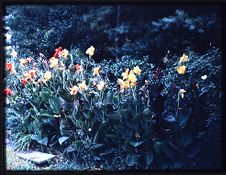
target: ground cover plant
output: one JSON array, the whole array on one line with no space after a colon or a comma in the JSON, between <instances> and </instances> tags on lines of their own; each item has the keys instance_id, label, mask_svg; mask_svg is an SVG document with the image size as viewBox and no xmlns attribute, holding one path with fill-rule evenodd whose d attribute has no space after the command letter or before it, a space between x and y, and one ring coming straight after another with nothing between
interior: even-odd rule
<instances>
[{"instance_id":1,"label":"ground cover plant","mask_svg":"<svg viewBox=\"0 0 226 175\"><path fill-rule=\"evenodd\" d=\"M170 52L167 48L164 56L156 56L155 50L147 54L145 45L136 51L136 47L131 45L129 41L120 48L120 43L115 43L115 53L108 47L92 44L86 47L74 44L67 47L59 45L53 49L54 43L59 41L52 40L50 36L57 33L51 31L42 35L52 44L43 45L44 41L40 41L40 47L29 51L29 48L35 46L35 41L25 43L19 42L19 47L8 44L5 48L6 61L5 66L6 76L5 80L6 86L4 92L6 96L6 129L8 133L8 137L15 145L17 150L34 149L57 154L62 153L64 157L80 166L80 169L97 170L125 170L144 169L148 170L203 169L215 169L220 167L221 101L222 97L221 82L221 48L213 46L203 51L198 52L189 47ZM203 26L199 22L200 18L190 18L185 12L177 10L175 15L152 22L151 28L153 33L161 31L165 34L155 37L156 41L168 34L165 30L174 30L166 24L178 23L177 28L185 24L181 18L188 19L195 26ZM102 49L107 49L115 59L107 59L98 58L101 52L95 56ZM100 8L106 16L111 16L111 7ZM121 35L130 33L125 28L117 26L122 30ZM137 45L142 46L140 38L133 38ZM25 13L30 8L26 7L24 11L16 10L13 13ZM13 25L11 16L6 24ZM16 33L15 38L22 37L21 33ZM107 24L106 31L113 32ZM177 45L181 41L177 40L173 44ZM133 51L126 48L131 46ZM158 42L160 47L164 43ZM173 46L165 45L171 49ZM103 20L100 16L99 23ZM126 13L126 9L120 11ZM197 29L196 33L202 31ZM186 31L189 26L185 26Z\"/></svg>"}]
</instances>

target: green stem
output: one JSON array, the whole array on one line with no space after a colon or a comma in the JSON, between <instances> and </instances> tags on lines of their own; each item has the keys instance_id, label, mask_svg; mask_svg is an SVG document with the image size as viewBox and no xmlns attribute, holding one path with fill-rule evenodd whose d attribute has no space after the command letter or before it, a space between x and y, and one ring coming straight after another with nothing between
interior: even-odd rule
<instances>
[{"instance_id":1,"label":"green stem","mask_svg":"<svg viewBox=\"0 0 226 175\"><path fill-rule=\"evenodd\" d=\"M178 96L177 101L178 101L177 106L176 115L176 119L177 119L179 107L180 99L180 94L178 92Z\"/></svg>"}]
</instances>

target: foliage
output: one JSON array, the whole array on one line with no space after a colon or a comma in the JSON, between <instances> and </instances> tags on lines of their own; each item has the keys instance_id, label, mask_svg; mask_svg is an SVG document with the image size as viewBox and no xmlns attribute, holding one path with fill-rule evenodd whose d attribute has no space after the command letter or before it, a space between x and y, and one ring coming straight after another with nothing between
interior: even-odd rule
<instances>
[{"instance_id":1,"label":"foliage","mask_svg":"<svg viewBox=\"0 0 226 175\"><path fill-rule=\"evenodd\" d=\"M88 167L116 170L131 169L172 169L195 168L186 166L186 162L198 161L198 156L202 154L201 146L209 142L205 139L214 126L215 121L220 122L220 108L221 90L220 77L221 73L220 54L218 50L214 48L204 55L199 55L191 51L178 58L165 59L165 70L148 62L148 56L140 58L131 59L128 55L114 61L104 61L98 64L93 60L94 46L88 49L85 55L77 49L68 51L59 47L55 51L54 57L46 61L45 55L40 54L38 58L22 58L11 49L6 51L7 62L6 66L7 76L7 88L11 90L7 97L7 121L8 128L16 137L18 148L23 149L40 145L45 148L59 149L67 156ZM186 70L181 75L177 71L177 66L185 66ZM218 131L215 138L219 138ZM174 63L174 59L179 59Z\"/></svg>"}]
</instances>

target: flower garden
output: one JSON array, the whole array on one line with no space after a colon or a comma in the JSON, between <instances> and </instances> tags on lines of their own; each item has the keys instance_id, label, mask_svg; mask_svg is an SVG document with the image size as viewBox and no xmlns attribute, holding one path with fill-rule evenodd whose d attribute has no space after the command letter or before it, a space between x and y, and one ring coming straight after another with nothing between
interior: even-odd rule
<instances>
[{"instance_id":1,"label":"flower garden","mask_svg":"<svg viewBox=\"0 0 226 175\"><path fill-rule=\"evenodd\" d=\"M207 51L200 53L189 48L178 50L179 54L171 54L167 52L163 58L159 57L161 65L151 60L156 60L152 54L139 56L127 55L108 60L95 61L94 57L101 48L91 43L85 49L74 46L70 48L63 45L57 45L54 50L47 53L43 50L38 53L29 52L25 54L17 47L9 45L5 47L5 86L4 92L6 99L6 125L7 137L15 146L15 150L36 150L57 155L61 154L70 162L75 163L83 170L186 170L213 169L219 167L220 155L221 122L222 78L221 48L210 47Z\"/></svg>"}]
</instances>

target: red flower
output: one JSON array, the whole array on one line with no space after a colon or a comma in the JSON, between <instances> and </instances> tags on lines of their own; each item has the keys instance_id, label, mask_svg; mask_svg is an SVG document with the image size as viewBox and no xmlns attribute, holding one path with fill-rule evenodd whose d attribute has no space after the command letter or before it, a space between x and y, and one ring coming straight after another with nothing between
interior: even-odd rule
<instances>
[{"instance_id":1,"label":"red flower","mask_svg":"<svg viewBox=\"0 0 226 175\"><path fill-rule=\"evenodd\" d=\"M62 47L58 47L60 48L55 49L55 54L52 56L56 58L57 57L58 57L59 52L62 51Z\"/></svg>"},{"instance_id":2,"label":"red flower","mask_svg":"<svg viewBox=\"0 0 226 175\"><path fill-rule=\"evenodd\" d=\"M35 71L30 71L29 73L32 79L33 77L34 79L35 73Z\"/></svg>"},{"instance_id":3,"label":"red flower","mask_svg":"<svg viewBox=\"0 0 226 175\"><path fill-rule=\"evenodd\" d=\"M11 72L13 67L14 66L10 63L6 63L6 70L9 72Z\"/></svg>"},{"instance_id":4,"label":"red flower","mask_svg":"<svg viewBox=\"0 0 226 175\"><path fill-rule=\"evenodd\" d=\"M4 93L8 96L10 96L12 93L11 89L7 88L4 90Z\"/></svg>"},{"instance_id":5,"label":"red flower","mask_svg":"<svg viewBox=\"0 0 226 175\"><path fill-rule=\"evenodd\" d=\"M26 79L20 79L20 82L25 86L28 82Z\"/></svg>"},{"instance_id":6,"label":"red flower","mask_svg":"<svg viewBox=\"0 0 226 175\"><path fill-rule=\"evenodd\" d=\"M82 72L82 68L80 64L76 64L76 66L75 66L78 72L81 73Z\"/></svg>"}]
</instances>

